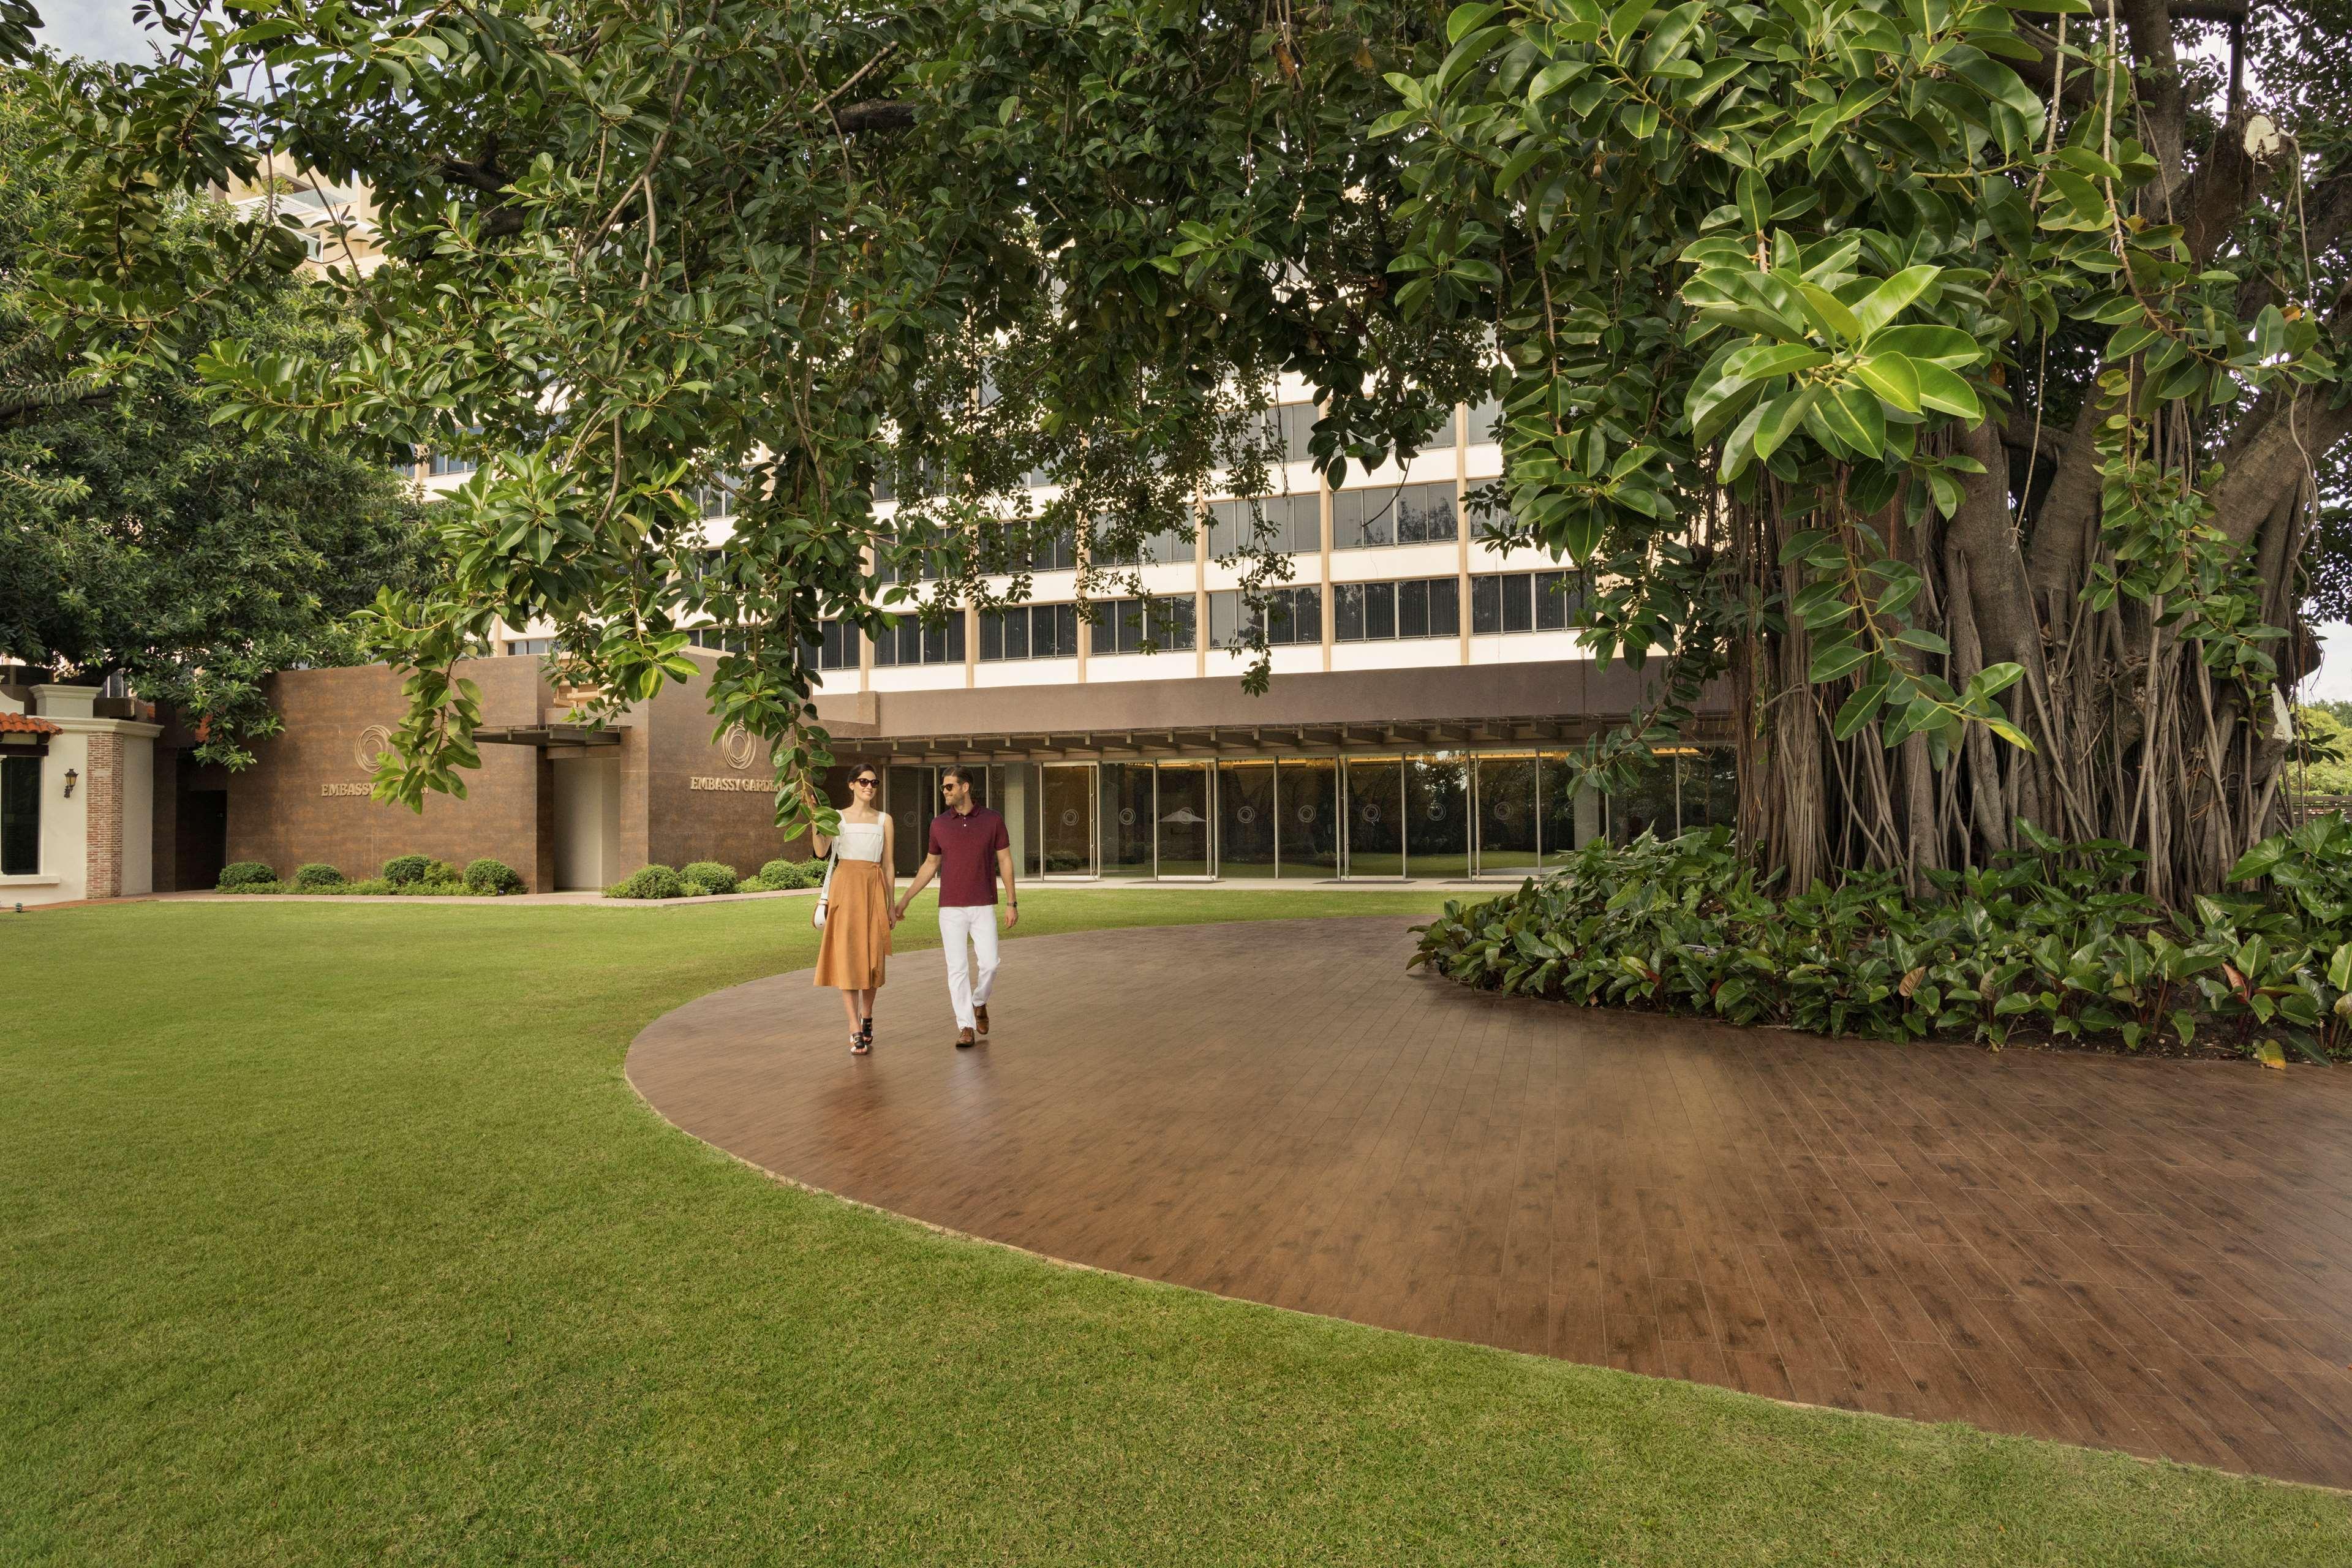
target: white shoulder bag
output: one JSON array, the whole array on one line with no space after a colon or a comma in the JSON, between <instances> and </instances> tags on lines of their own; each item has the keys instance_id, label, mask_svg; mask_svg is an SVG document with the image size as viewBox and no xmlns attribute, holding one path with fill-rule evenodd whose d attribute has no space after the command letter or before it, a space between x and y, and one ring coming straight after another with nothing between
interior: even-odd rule
<instances>
[{"instance_id":1,"label":"white shoulder bag","mask_svg":"<svg viewBox=\"0 0 2352 1568\"><path fill-rule=\"evenodd\" d=\"M828 858L827 868L813 914L813 926L821 931L827 921L830 883L839 858L840 837L836 836Z\"/></svg>"}]
</instances>

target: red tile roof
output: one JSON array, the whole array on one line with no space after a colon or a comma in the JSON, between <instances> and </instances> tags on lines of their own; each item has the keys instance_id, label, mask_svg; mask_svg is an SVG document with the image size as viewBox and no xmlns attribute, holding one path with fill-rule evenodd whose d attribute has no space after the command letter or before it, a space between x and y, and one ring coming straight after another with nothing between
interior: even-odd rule
<instances>
[{"instance_id":1,"label":"red tile roof","mask_svg":"<svg viewBox=\"0 0 2352 1568\"><path fill-rule=\"evenodd\" d=\"M16 731L40 734L56 734L61 732L60 727L52 721L35 716L4 712L0 712L0 731Z\"/></svg>"}]
</instances>

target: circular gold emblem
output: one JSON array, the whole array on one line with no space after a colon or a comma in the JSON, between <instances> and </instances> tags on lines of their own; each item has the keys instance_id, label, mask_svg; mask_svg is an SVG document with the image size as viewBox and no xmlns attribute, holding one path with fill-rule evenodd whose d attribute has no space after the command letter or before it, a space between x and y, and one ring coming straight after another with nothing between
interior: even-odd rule
<instances>
[{"instance_id":1,"label":"circular gold emblem","mask_svg":"<svg viewBox=\"0 0 2352 1568\"><path fill-rule=\"evenodd\" d=\"M757 753L757 742L743 724L739 722L730 727L723 737L722 752L729 766L738 772L749 771Z\"/></svg>"},{"instance_id":2,"label":"circular gold emblem","mask_svg":"<svg viewBox=\"0 0 2352 1568\"><path fill-rule=\"evenodd\" d=\"M369 725L361 731L355 746L354 756L360 767L373 772L381 754L393 749L390 732L383 725Z\"/></svg>"}]
</instances>

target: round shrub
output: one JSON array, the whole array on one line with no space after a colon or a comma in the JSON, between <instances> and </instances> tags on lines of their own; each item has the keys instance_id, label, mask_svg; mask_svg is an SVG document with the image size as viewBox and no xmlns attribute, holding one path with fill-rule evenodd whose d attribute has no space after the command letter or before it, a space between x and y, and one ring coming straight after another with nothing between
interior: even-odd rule
<instances>
[{"instance_id":1,"label":"round shrub","mask_svg":"<svg viewBox=\"0 0 2352 1568\"><path fill-rule=\"evenodd\" d=\"M677 871L667 866L656 864L646 866L605 891L606 897L636 900L666 900L686 896L684 883Z\"/></svg>"},{"instance_id":2,"label":"round shrub","mask_svg":"<svg viewBox=\"0 0 2352 1568\"><path fill-rule=\"evenodd\" d=\"M795 860L778 858L767 862L761 868L759 879L770 889L780 889L814 888L823 879L823 862L819 860Z\"/></svg>"},{"instance_id":3,"label":"round shrub","mask_svg":"<svg viewBox=\"0 0 2352 1568\"><path fill-rule=\"evenodd\" d=\"M232 890L238 888L277 883L277 876L273 868L266 864L249 861L228 864L221 873L215 887L221 890Z\"/></svg>"},{"instance_id":4,"label":"round shrub","mask_svg":"<svg viewBox=\"0 0 2352 1568\"><path fill-rule=\"evenodd\" d=\"M517 894L524 891L524 883L518 872L503 862L494 858L483 858L468 863L464 874L464 885L476 894L493 896Z\"/></svg>"},{"instance_id":5,"label":"round shrub","mask_svg":"<svg viewBox=\"0 0 2352 1568\"><path fill-rule=\"evenodd\" d=\"M298 890L339 886L347 880L335 866L320 863L308 863L298 868L293 879L293 885Z\"/></svg>"},{"instance_id":6,"label":"round shrub","mask_svg":"<svg viewBox=\"0 0 2352 1568\"><path fill-rule=\"evenodd\" d=\"M683 895L688 898L709 897L722 889L699 881L688 879L681 883Z\"/></svg>"},{"instance_id":7,"label":"round shrub","mask_svg":"<svg viewBox=\"0 0 2352 1568\"><path fill-rule=\"evenodd\" d=\"M383 864L381 874L383 880L396 887L426 881L428 869L436 863L424 855L409 854L393 858Z\"/></svg>"},{"instance_id":8,"label":"round shrub","mask_svg":"<svg viewBox=\"0 0 2352 1568\"><path fill-rule=\"evenodd\" d=\"M425 885L439 887L463 887L463 877L458 868L450 862L437 858L430 858L419 881Z\"/></svg>"},{"instance_id":9,"label":"round shrub","mask_svg":"<svg viewBox=\"0 0 2352 1568\"><path fill-rule=\"evenodd\" d=\"M736 890L739 879L733 868L722 863L698 860L681 868L681 875L687 881L701 884L706 890L712 893L730 893Z\"/></svg>"}]
</instances>

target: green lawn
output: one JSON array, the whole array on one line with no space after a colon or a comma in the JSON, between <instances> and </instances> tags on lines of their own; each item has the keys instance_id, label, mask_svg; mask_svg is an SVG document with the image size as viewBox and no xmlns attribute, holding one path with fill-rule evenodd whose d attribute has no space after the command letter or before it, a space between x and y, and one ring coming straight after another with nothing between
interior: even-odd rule
<instances>
[{"instance_id":1,"label":"green lawn","mask_svg":"<svg viewBox=\"0 0 2352 1568\"><path fill-rule=\"evenodd\" d=\"M1044 1263L776 1184L661 1123L621 1078L623 1052L642 1024L699 993L813 961L805 900L661 910L345 905L143 904L0 918L8 995L0 1057L0 1563L2336 1563L2352 1560L2345 1497L2020 1440L1843 1415L1316 1320ZM1433 909L1426 894L1032 890L1021 929Z\"/></svg>"}]
</instances>

